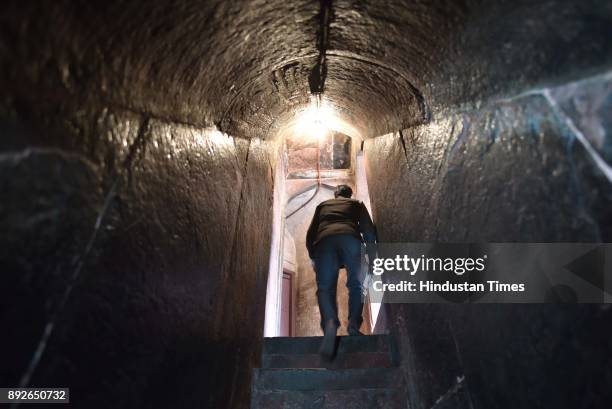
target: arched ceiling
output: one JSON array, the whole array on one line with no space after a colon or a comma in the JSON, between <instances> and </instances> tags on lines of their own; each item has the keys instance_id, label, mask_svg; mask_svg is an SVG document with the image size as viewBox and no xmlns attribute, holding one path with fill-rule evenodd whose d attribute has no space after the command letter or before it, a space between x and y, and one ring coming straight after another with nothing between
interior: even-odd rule
<instances>
[{"instance_id":1,"label":"arched ceiling","mask_svg":"<svg viewBox=\"0 0 612 409\"><path fill-rule=\"evenodd\" d=\"M366 138L422 123L445 106L477 101L481 98L541 82L544 73L566 78L583 67L596 67L609 63L612 7L607 1L534 1L528 2L457 0L372 1L330 0L249 0L119 1L59 0L51 2L29 2L9 0L0 20L6 41L0 45L0 58L21 60L23 69L15 69L16 64L2 64L2 85L50 107L89 103L119 107L201 127L215 125L225 132L240 137L269 137L297 110L309 104L312 87L322 86L324 99ZM327 72L313 83L313 73L318 73L323 60Z\"/></svg>"}]
</instances>

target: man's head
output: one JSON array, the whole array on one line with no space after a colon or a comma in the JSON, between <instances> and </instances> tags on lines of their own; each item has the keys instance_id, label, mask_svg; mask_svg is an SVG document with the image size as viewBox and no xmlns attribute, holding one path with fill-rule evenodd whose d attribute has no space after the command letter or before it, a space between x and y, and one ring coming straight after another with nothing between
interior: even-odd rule
<instances>
[{"instance_id":1,"label":"man's head","mask_svg":"<svg viewBox=\"0 0 612 409\"><path fill-rule=\"evenodd\" d=\"M346 185L338 185L334 193L334 197L336 198L340 197L351 198L353 192L350 186Z\"/></svg>"}]
</instances>

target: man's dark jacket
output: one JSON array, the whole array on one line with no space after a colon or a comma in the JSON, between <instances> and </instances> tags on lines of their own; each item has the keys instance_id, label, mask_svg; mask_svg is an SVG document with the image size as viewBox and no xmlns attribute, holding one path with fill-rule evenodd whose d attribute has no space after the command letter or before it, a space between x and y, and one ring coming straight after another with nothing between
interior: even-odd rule
<instances>
[{"instance_id":1,"label":"man's dark jacket","mask_svg":"<svg viewBox=\"0 0 612 409\"><path fill-rule=\"evenodd\" d=\"M323 202L318 205L308 230L306 240L306 244L310 258L313 259L317 243L326 237L333 235L348 234L368 243L373 243L376 239L375 228L365 205L360 201L339 196L338 198L328 200Z\"/></svg>"}]
</instances>

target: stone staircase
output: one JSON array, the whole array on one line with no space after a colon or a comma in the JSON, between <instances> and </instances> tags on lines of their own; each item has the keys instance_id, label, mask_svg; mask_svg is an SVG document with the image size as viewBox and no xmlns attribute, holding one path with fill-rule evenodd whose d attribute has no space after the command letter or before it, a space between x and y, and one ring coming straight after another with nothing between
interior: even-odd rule
<instances>
[{"instance_id":1,"label":"stone staircase","mask_svg":"<svg viewBox=\"0 0 612 409\"><path fill-rule=\"evenodd\" d=\"M398 361L391 338L387 334L355 337L337 337L337 354L333 361L328 362L321 358L318 352L322 337L312 337L290 338L284 337L264 339L262 358L262 368L253 369L251 409L317 409L321 408L366 409L406 409L406 402L402 374L397 366Z\"/></svg>"}]
</instances>

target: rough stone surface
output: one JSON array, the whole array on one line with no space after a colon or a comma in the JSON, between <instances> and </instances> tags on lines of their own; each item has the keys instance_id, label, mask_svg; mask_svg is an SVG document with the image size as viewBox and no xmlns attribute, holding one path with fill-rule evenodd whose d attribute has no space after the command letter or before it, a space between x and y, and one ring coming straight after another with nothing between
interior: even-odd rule
<instances>
[{"instance_id":1,"label":"rough stone surface","mask_svg":"<svg viewBox=\"0 0 612 409\"><path fill-rule=\"evenodd\" d=\"M377 225L382 238L395 241L463 241L467 242L494 241L612 241L611 224L612 183L568 124L566 114L554 106L546 96L550 91L536 91L516 98L497 101L477 110L452 112L428 124L367 141L369 186ZM600 78L600 88L608 87L609 80ZM609 111L599 117L600 123L606 123ZM606 140L610 139L609 129L606 134Z\"/></svg>"},{"instance_id":2,"label":"rough stone surface","mask_svg":"<svg viewBox=\"0 0 612 409\"><path fill-rule=\"evenodd\" d=\"M577 100L586 100L596 108L610 98L608 75L556 88L539 90L485 105L481 109L451 112L427 124L366 142L368 180L374 216L382 242L412 242L542 242L561 241L590 242L611 241L612 182L605 176L605 168L579 139L575 129L601 129L605 139L595 150L604 157L610 138L610 127L596 126L609 123L610 112L590 108L581 113L565 110ZM605 408L610 400L610 361L612 357L611 331L608 323L612 317L612 310L605 305L411 305L388 305L386 313L390 329L397 336L411 408L574 408L578 407Z\"/></svg>"},{"instance_id":3,"label":"rough stone surface","mask_svg":"<svg viewBox=\"0 0 612 409\"><path fill-rule=\"evenodd\" d=\"M234 136L261 137L309 101L309 77L322 51L326 54L327 75L324 85L324 97L365 136L376 136L423 122L430 114L450 104L474 104L493 95L502 95L529 86L579 76L586 70L597 70L612 62L612 8L608 1L592 0L577 2L570 0L523 2L460 0L407 2L400 0L371 1L331 0L328 23L323 23L319 1L184 1L179 4L166 0L130 3L115 0L102 3L63 1L36 3L11 0L5 6L0 18L3 29L0 47L2 89L13 95L22 106L37 100L50 112L99 101L172 120L202 126L217 124Z\"/></svg>"},{"instance_id":4,"label":"rough stone surface","mask_svg":"<svg viewBox=\"0 0 612 409\"><path fill-rule=\"evenodd\" d=\"M323 56L327 66L323 97L366 138L391 133L366 144L373 211L383 241L611 241L610 184L603 165L594 166L593 152L610 165L610 79L577 84L574 80L609 71L612 61L612 3L604 0L541 0L525 2L497 0L245 1L74 1L33 2L6 0L0 13L0 199L0 325L11 330L2 335L0 385L12 386L31 372L30 385L70 386L75 407L158 408L176 407L247 408L250 368L259 360L271 217L274 135L311 101L309 77ZM411 408L449 407L492 408L606 407L610 398L610 310L599 306L561 307L506 306L398 306L387 315L392 329L400 338ZM46 327L52 330L39 364L26 370ZM210 130L215 126L233 137Z\"/></svg>"},{"instance_id":5,"label":"rough stone surface","mask_svg":"<svg viewBox=\"0 0 612 409\"><path fill-rule=\"evenodd\" d=\"M11 325L11 336L3 339L1 384L17 386L42 338L44 327L53 323L53 331L28 384L69 387L78 407L247 407L251 366L259 362L270 239L273 163L270 154L276 149L274 143L231 138L218 132L104 111L92 116L51 120L48 128L36 121L30 132L14 135L14 149L0 152L0 183L4 200L0 206L2 284L2 324ZM5 115L9 123L23 123L23 115Z\"/></svg>"}]
</instances>

